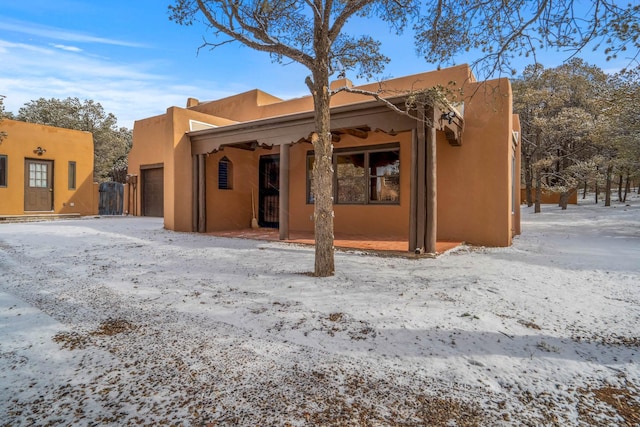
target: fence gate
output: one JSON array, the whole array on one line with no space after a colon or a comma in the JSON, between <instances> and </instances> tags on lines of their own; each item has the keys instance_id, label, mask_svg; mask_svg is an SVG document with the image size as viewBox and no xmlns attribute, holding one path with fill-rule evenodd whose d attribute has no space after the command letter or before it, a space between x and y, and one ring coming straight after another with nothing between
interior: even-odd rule
<instances>
[{"instance_id":1,"label":"fence gate","mask_svg":"<svg viewBox=\"0 0 640 427\"><path fill-rule=\"evenodd\" d=\"M123 211L124 184L116 182L105 182L100 184L99 189L99 215L122 215Z\"/></svg>"}]
</instances>

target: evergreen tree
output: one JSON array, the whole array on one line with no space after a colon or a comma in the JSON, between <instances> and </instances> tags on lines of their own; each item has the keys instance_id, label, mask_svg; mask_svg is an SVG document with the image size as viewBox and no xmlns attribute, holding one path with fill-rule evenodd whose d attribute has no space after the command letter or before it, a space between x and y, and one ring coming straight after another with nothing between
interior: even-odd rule
<instances>
[{"instance_id":1,"label":"evergreen tree","mask_svg":"<svg viewBox=\"0 0 640 427\"><path fill-rule=\"evenodd\" d=\"M18 112L17 119L22 121L84 131L91 132L94 140L94 180L98 182L113 180L124 182L122 170L126 171L126 157L132 145L132 133L129 129L117 126L117 118L111 113L106 113L100 103L89 100L82 101L75 97L62 100L53 98L49 99L41 98L25 104Z\"/></svg>"}]
</instances>

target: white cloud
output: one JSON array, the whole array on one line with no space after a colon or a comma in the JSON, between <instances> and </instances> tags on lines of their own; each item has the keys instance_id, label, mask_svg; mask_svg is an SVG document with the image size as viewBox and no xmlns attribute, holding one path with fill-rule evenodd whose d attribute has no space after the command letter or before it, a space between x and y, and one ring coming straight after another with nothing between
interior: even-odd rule
<instances>
[{"instance_id":1,"label":"white cloud","mask_svg":"<svg viewBox=\"0 0 640 427\"><path fill-rule=\"evenodd\" d=\"M186 48L174 46L172 53L151 49L134 51L127 49L117 49L123 46L144 46L140 44L90 36L56 28L39 26L24 22L5 20L0 15L0 62L2 69L0 76L0 94L5 96L5 110L15 113L26 103L41 98L58 98L77 97L81 99L90 99L100 103L106 111L115 114L121 126L132 127L134 121L164 113L168 107L175 106L184 107L188 97L194 97L204 101L228 96L258 87L284 98L291 97L279 92L273 91L266 85L271 84L290 92L292 96L300 96L301 88L293 89L290 84L277 85L278 79L261 79L259 83L255 84L255 73L243 74L243 68L232 71L227 67L222 67L211 57L193 58L193 53L183 54ZM11 38L12 32L49 38L45 41L38 37L21 37L19 41ZM257 61L248 50L242 59L244 65L250 60ZM85 45L84 42L102 43L100 45ZM263 67L262 58L255 67ZM302 85L303 95L309 95Z\"/></svg>"},{"instance_id":2,"label":"white cloud","mask_svg":"<svg viewBox=\"0 0 640 427\"><path fill-rule=\"evenodd\" d=\"M129 47L147 47L143 44L133 42L100 37L53 27L40 25L30 22L26 22L7 20L3 19L0 23L0 30L8 31L12 32L37 36L57 40L86 43L95 43Z\"/></svg>"},{"instance_id":3,"label":"white cloud","mask_svg":"<svg viewBox=\"0 0 640 427\"><path fill-rule=\"evenodd\" d=\"M81 52L82 50L83 49L74 46L70 46L59 44L51 44L51 46L55 48L72 52Z\"/></svg>"},{"instance_id":4,"label":"white cloud","mask_svg":"<svg viewBox=\"0 0 640 427\"><path fill-rule=\"evenodd\" d=\"M217 85L213 82L191 81L187 84L177 81L173 77L154 72L156 68L165 69L166 64L159 62L142 62L126 64L120 64L106 58L87 56L81 51L73 49L62 49L58 46L44 47L21 43L15 43L0 39L0 61L3 65L3 71L0 77L0 94L6 96L5 103L6 110L15 113L26 103L39 98L58 98L77 97L81 99L91 99L101 104L107 112L115 114L121 126L132 127L135 120L161 114L170 106L185 106L187 97L194 96L203 99L214 99L230 95L229 89L221 90L207 89Z\"/></svg>"}]
</instances>

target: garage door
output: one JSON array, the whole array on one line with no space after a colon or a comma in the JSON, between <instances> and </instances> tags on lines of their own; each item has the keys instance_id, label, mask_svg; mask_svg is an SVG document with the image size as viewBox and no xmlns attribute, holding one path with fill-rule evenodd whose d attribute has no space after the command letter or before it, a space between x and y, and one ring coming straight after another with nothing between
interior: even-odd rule
<instances>
[{"instance_id":1,"label":"garage door","mask_svg":"<svg viewBox=\"0 0 640 427\"><path fill-rule=\"evenodd\" d=\"M143 169L142 171L142 196L143 216L163 217L163 193L164 189L163 180L163 170L162 166L157 168Z\"/></svg>"}]
</instances>

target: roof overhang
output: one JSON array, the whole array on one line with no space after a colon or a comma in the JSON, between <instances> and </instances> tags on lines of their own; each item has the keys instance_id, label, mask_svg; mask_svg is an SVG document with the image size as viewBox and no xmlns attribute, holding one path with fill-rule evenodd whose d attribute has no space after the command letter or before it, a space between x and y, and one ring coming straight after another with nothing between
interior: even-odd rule
<instances>
[{"instance_id":1,"label":"roof overhang","mask_svg":"<svg viewBox=\"0 0 640 427\"><path fill-rule=\"evenodd\" d=\"M273 117L213 128L187 132L191 142L192 155L217 152L224 147L233 147L250 150L259 147L267 147L308 141L316 128L313 110L304 112ZM399 113L381 102L373 100L360 103L338 106L331 109L331 129L334 140L344 134L365 138L371 129L392 134L415 129L418 123L414 117ZM446 132L449 141L459 141L462 127L462 118L457 113L449 119L436 121L433 126ZM402 110L405 102L403 96L387 100Z\"/></svg>"},{"instance_id":2,"label":"roof overhang","mask_svg":"<svg viewBox=\"0 0 640 427\"><path fill-rule=\"evenodd\" d=\"M295 143L307 140L316 129L313 110L304 112L274 117L203 130L188 132L192 148L192 154L204 154L217 151L226 146L249 149L259 146L270 146ZM381 130L389 133L398 132L415 128L417 122L413 118L396 113L386 106L376 101L359 103L331 108L331 123L333 135L350 134L359 137L366 137L366 133L371 129Z\"/></svg>"}]
</instances>

